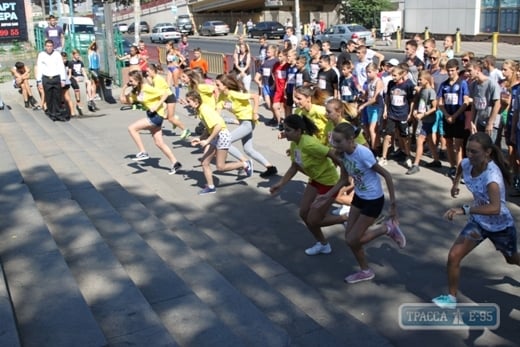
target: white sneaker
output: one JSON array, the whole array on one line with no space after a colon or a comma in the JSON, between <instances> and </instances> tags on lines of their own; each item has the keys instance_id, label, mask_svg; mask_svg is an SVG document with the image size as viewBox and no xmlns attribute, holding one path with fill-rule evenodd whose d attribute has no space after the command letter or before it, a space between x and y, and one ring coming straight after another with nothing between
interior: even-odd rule
<instances>
[{"instance_id":1,"label":"white sneaker","mask_svg":"<svg viewBox=\"0 0 520 347\"><path fill-rule=\"evenodd\" d=\"M412 168L413 164L411 158L407 158L405 162L405 164L408 169Z\"/></svg>"},{"instance_id":2,"label":"white sneaker","mask_svg":"<svg viewBox=\"0 0 520 347\"><path fill-rule=\"evenodd\" d=\"M350 206L346 205L342 205L342 206L338 208L331 211L331 214L337 216L344 215L348 214L350 210Z\"/></svg>"},{"instance_id":3,"label":"white sneaker","mask_svg":"<svg viewBox=\"0 0 520 347\"><path fill-rule=\"evenodd\" d=\"M310 256L321 254L330 254L332 250L331 249L330 244L328 243L324 245L319 242L316 243L316 244L309 248L305 250L305 253Z\"/></svg>"},{"instance_id":4,"label":"white sneaker","mask_svg":"<svg viewBox=\"0 0 520 347\"><path fill-rule=\"evenodd\" d=\"M387 164L387 159L385 158L379 158L378 160L378 164L381 166L386 166Z\"/></svg>"}]
</instances>

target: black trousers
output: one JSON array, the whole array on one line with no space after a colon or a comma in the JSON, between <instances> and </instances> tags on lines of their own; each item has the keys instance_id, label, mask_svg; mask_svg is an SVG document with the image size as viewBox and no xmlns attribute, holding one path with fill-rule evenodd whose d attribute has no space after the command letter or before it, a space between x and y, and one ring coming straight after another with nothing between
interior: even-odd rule
<instances>
[{"instance_id":1,"label":"black trousers","mask_svg":"<svg viewBox=\"0 0 520 347\"><path fill-rule=\"evenodd\" d=\"M63 100L62 99L62 93L61 80L59 75L51 77L42 76L42 83L45 94L45 98L47 110L46 112L49 117L54 118L61 118L61 112Z\"/></svg>"}]
</instances>

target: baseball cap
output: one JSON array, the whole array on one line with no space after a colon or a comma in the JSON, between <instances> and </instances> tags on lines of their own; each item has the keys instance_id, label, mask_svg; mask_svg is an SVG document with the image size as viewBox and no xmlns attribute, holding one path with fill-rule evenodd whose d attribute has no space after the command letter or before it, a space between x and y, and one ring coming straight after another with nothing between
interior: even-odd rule
<instances>
[{"instance_id":1,"label":"baseball cap","mask_svg":"<svg viewBox=\"0 0 520 347\"><path fill-rule=\"evenodd\" d=\"M399 61L397 59L393 58L391 59L386 63L390 65L395 66L399 65Z\"/></svg>"}]
</instances>

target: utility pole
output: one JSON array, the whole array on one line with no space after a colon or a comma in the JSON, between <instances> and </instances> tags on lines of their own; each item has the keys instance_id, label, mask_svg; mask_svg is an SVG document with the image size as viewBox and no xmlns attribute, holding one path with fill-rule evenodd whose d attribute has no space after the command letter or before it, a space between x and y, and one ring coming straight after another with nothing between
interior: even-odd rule
<instances>
[{"instance_id":1,"label":"utility pole","mask_svg":"<svg viewBox=\"0 0 520 347\"><path fill-rule=\"evenodd\" d=\"M141 11L140 0L134 0L134 14L135 28L134 26L135 31L134 36L136 45L140 40L140 25Z\"/></svg>"}]
</instances>

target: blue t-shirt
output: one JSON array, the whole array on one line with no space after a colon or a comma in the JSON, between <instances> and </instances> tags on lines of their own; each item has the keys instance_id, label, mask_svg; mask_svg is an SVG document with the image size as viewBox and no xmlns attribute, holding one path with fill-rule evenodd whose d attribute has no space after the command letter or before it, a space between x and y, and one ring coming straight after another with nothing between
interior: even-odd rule
<instances>
[{"instance_id":1,"label":"blue t-shirt","mask_svg":"<svg viewBox=\"0 0 520 347\"><path fill-rule=\"evenodd\" d=\"M349 77L341 76L340 79L339 84L339 88L340 96L341 100L347 102L354 102L359 93L357 89L353 74Z\"/></svg>"},{"instance_id":2,"label":"blue t-shirt","mask_svg":"<svg viewBox=\"0 0 520 347\"><path fill-rule=\"evenodd\" d=\"M393 80L389 82L387 91L387 95L389 102L387 114L390 119L401 121L406 121L408 116L410 112L410 106L413 100L414 96L414 86L413 82L408 79L401 83L397 83Z\"/></svg>"},{"instance_id":3,"label":"blue t-shirt","mask_svg":"<svg viewBox=\"0 0 520 347\"><path fill-rule=\"evenodd\" d=\"M437 97L443 99L444 107L449 114L452 115L463 105L464 101L464 96L469 96L469 90L468 85L466 81L459 78L455 83L451 84L449 80L444 81L439 88ZM459 115L458 120L462 120L464 117L464 113Z\"/></svg>"}]
</instances>

